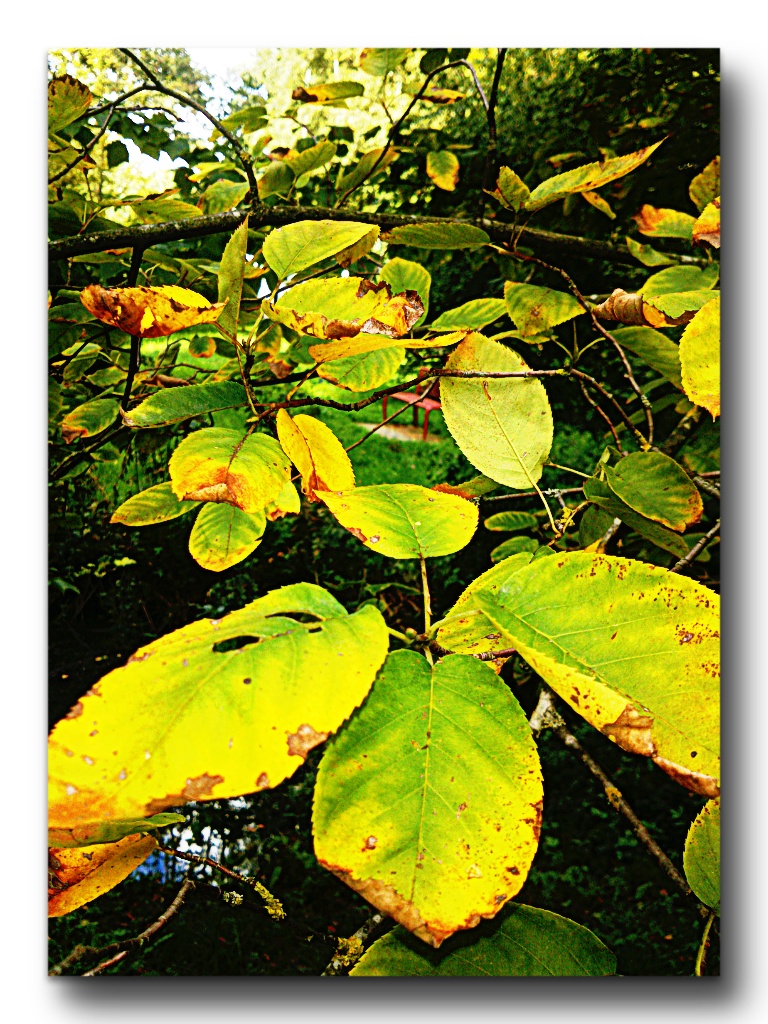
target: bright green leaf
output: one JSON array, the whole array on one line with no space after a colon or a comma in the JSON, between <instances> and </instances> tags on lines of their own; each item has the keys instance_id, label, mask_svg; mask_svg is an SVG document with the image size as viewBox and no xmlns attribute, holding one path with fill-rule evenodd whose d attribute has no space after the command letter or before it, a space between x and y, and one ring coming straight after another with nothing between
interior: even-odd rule
<instances>
[{"instance_id":1,"label":"bright green leaf","mask_svg":"<svg viewBox=\"0 0 768 1024\"><path fill-rule=\"evenodd\" d=\"M486 232L472 225L455 222L448 224L426 223L394 227L382 239L391 244L399 244L428 249L455 249L474 248L488 243L490 239Z\"/></svg>"},{"instance_id":2,"label":"bright green leaf","mask_svg":"<svg viewBox=\"0 0 768 1024\"><path fill-rule=\"evenodd\" d=\"M365 705L329 745L318 772L313 811L315 850L318 860L375 906L435 947L458 930L474 927L482 917L491 917L521 889L537 847L543 795L539 758L526 718L515 698L489 665L465 656L449 656L432 667L424 657L410 650L390 654Z\"/></svg>"},{"instance_id":3,"label":"bright green leaf","mask_svg":"<svg viewBox=\"0 0 768 1024\"><path fill-rule=\"evenodd\" d=\"M719 293L714 292L710 289L700 289L700 290L658 295L647 301L667 316L674 319L681 317L685 314L698 310L714 299Z\"/></svg>"},{"instance_id":4,"label":"bright green leaf","mask_svg":"<svg viewBox=\"0 0 768 1024\"><path fill-rule=\"evenodd\" d=\"M494 563L499 563L512 556L523 552L534 553L539 549L540 545L536 539L529 537L512 537L493 549L490 554L491 561Z\"/></svg>"},{"instance_id":5,"label":"bright green leaf","mask_svg":"<svg viewBox=\"0 0 768 1024\"><path fill-rule=\"evenodd\" d=\"M402 364L405 357L405 349L401 347L388 347L321 363L318 369L318 376L353 392L361 392L373 390L388 383Z\"/></svg>"},{"instance_id":6,"label":"bright green leaf","mask_svg":"<svg viewBox=\"0 0 768 1024\"><path fill-rule=\"evenodd\" d=\"M110 519L110 523L118 523L128 526L140 526L156 524L180 517L197 507L201 503L197 501L180 501L173 492L170 482L165 482L143 490L125 501L117 508Z\"/></svg>"},{"instance_id":7,"label":"bright green leaf","mask_svg":"<svg viewBox=\"0 0 768 1024\"><path fill-rule=\"evenodd\" d=\"M669 265L675 263L675 259L668 256L656 250L650 244L642 244L628 236L625 239L630 254L642 264L649 267Z\"/></svg>"},{"instance_id":8,"label":"bright green leaf","mask_svg":"<svg viewBox=\"0 0 768 1024\"><path fill-rule=\"evenodd\" d=\"M469 301L461 306L444 312L430 326L431 330L442 331L454 331L463 329L480 330L506 314L507 310L505 300L493 298L483 298Z\"/></svg>"},{"instance_id":9,"label":"bright green leaf","mask_svg":"<svg viewBox=\"0 0 768 1024\"><path fill-rule=\"evenodd\" d=\"M465 456L480 472L498 482L521 490L529 488L540 477L552 445L553 427L551 411L545 390L540 381L531 378L487 379L463 379L443 377L440 384L442 411L449 430ZM495 372L522 372L529 368L519 356L499 343L472 332L459 344L446 363L447 369Z\"/></svg>"},{"instance_id":10,"label":"bright green leaf","mask_svg":"<svg viewBox=\"0 0 768 1024\"><path fill-rule=\"evenodd\" d=\"M53 731L49 743L49 827L60 828L149 815L194 800L224 799L276 786L301 766L309 750L333 733L365 698L388 651L388 633L380 612L368 604L350 616L328 592L312 584L302 583L278 589L219 619L201 619L140 648L125 665L104 676ZM320 621L304 624L290 615L312 616ZM241 644L230 650L214 649L239 638Z\"/></svg>"},{"instance_id":11,"label":"bright green leaf","mask_svg":"<svg viewBox=\"0 0 768 1024\"><path fill-rule=\"evenodd\" d=\"M241 223L226 244L221 258L218 276L218 302L226 303L216 323L225 331L236 338L237 334L248 238L248 215Z\"/></svg>"},{"instance_id":12,"label":"bright green leaf","mask_svg":"<svg viewBox=\"0 0 768 1024\"><path fill-rule=\"evenodd\" d=\"M526 512L506 511L492 515L484 521L485 528L492 531L515 532L530 529L535 529L538 525L538 521L535 516Z\"/></svg>"},{"instance_id":13,"label":"bright green leaf","mask_svg":"<svg viewBox=\"0 0 768 1024\"><path fill-rule=\"evenodd\" d=\"M301 221L271 231L265 240L263 248L264 257L270 267L281 279L305 269L351 246L371 230L370 225L343 221Z\"/></svg>"},{"instance_id":14,"label":"bright green leaf","mask_svg":"<svg viewBox=\"0 0 768 1024\"><path fill-rule=\"evenodd\" d=\"M232 382L217 382L160 389L126 414L124 420L125 425L131 427L153 427L164 426L191 418L224 409L235 408L247 405L247 397L243 384Z\"/></svg>"},{"instance_id":15,"label":"bright green leaf","mask_svg":"<svg viewBox=\"0 0 768 1024\"><path fill-rule=\"evenodd\" d=\"M321 491L317 493L340 523L370 549L388 557L401 558L435 557L450 554L466 546L474 534L478 519L477 507L461 497L432 490L413 484L382 484L338 492Z\"/></svg>"},{"instance_id":16,"label":"bright green leaf","mask_svg":"<svg viewBox=\"0 0 768 1024\"><path fill-rule=\"evenodd\" d=\"M515 903L505 908L493 922L483 923L470 933L456 936L446 941L439 951L429 949L400 925L375 942L349 973L353 976L509 977L561 977L608 976L616 973L616 958L593 932L571 920L545 910Z\"/></svg>"},{"instance_id":17,"label":"bright green leaf","mask_svg":"<svg viewBox=\"0 0 768 1024\"><path fill-rule=\"evenodd\" d=\"M119 406L117 401L110 399L97 399L76 407L63 418L61 425L61 432L65 443L70 444L75 440L82 437L92 437L102 432L116 421L118 414Z\"/></svg>"},{"instance_id":18,"label":"bright green leaf","mask_svg":"<svg viewBox=\"0 0 768 1024\"><path fill-rule=\"evenodd\" d=\"M719 266L714 263L702 268L692 266L676 265L651 275L637 292L649 300L665 294L699 291L705 291L713 288L717 281L719 274Z\"/></svg>"},{"instance_id":19,"label":"bright green leaf","mask_svg":"<svg viewBox=\"0 0 768 1024\"><path fill-rule=\"evenodd\" d=\"M335 144L325 141L304 150L295 157L287 158L285 162L291 169L297 179L302 175L318 169L326 165L334 158L337 148Z\"/></svg>"}]
</instances>

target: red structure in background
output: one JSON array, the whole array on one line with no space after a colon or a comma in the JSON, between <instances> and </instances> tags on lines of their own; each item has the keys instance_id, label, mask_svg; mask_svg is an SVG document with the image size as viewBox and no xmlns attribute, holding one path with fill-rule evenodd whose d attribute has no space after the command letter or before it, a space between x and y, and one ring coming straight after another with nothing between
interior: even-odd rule
<instances>
[{"instance_id":1,"label":"red structure in background","mask_svg":"<svg viewBox=\"0 0 768 1024\"><path fill-rule=\"evenodd\" d=\"M439 394L439 381L435 380L431 385L416 385L414 392L399 392L389 396L384 396L382 400L382 419L386 421L388 399L395 399L413 407L413 425L418 428L418 409L424 409L422 440L426 441L428 433L428 424L430 412L441 408L440 400L431 396ZM418 400L414 401L414 396L418 396Z\"/></svg>"}]
</instances>

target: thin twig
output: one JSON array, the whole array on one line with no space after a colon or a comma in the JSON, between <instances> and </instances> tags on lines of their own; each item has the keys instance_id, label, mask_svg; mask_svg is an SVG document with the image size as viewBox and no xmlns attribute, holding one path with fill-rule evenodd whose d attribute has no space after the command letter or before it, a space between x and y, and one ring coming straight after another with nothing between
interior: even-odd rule
<instances>
[{"instance_id":1,"label":"thin twig","mask_svg":"<svg viewBox=\"0 0 768 1024\"><path fill-rule=\"evenodd\" d=\"M584 383L580 382L582 392L586 400L605 421L613 437L618 451L623 454L623 450L619 436L615 426L611 420L605 412L589 394Z\"/></svg>"},{"instance_id":2,"label":"thin twig","mask_svg":"<svg viewBox=\"0 0 768 1024\"><path fill-rule=\"evenodd\" d=\"M492 502L511 499L538 497L538 492L534 491L523 492L513 492L500 495L481 495L479 500L486 502ZM580 486L569 488L558 488L542 489L541 493L545 495L557 498L561 495L581 493L584 489Z\"/></svg>"},{"instance_id":3,"label":"thin twig","mask_svg":"<svg viewBox=\"0 0 768 1024\"><path fill-rule=\"evenodd\" d=\"M706 953L708 946L708 938L711 927L716 915L713 909L709 915L705 924L695 963L694 975L698 977L702 976Z\"/></svg>"},{"instance_id":4,"label":"thin twig","mask_svg":"<svg viewBox=\"0 0 768 1024\"><path fill-rule=\"evenodd\" d=\"M90 151L103 136L107 130L113 115L115 107L113 106L101 130L83 148L76 158L62 170L52 177L47 180L49 186L62 178L88 155Z\"/></svg>"},{"instance_id":5,"label":"thin twig","mask_svg":"<svg viewBox=\"0 0 768 1024\"><path fill-rule=\"evenodd\" d=\"M357 441L344 449L348 452L360 445L376 432L389 423L408 409L414 407L422 400L422 396L418 396L415 401L403 404L393 413L367 431L365 435Z\"/></svg>"},{"instance_id":6,"label":"thin twig","mask_svg":"<svg viewBox=\"0 0 768 1024\"><path fill-rule=\"evenodd\" d=\"M428 635L431 627L431 602L425 558L423 554L420 557L421 574L424 605L424 633Z\"/></svg>"},{"instance_id":7,"label":"thin twig","mask_svg":"<svg viewBox=\"0 0 768 1024\"><path fill-rule=\"evenodd\" d=\"M103 947L97 947L77 945L67 957L51 969L50 976L56 976L61 975L71 967L85 957L93 958L109 956L119 952L128 952L138 949L147 943L180 909L188 893L195 888L195 883L187 877L173 901L158 919L136 937L112 943Z\"/></svg>"},{"instance_id":8,"label":"thin twig","mask_svg":"<svg viewBox=\"0 0 768 1024\"><path fill-rule=\"evenodd\" d=\"M671 572L677 572L691 564L696 558L720 531L720 520L718 519L714 526L672 567Z\"/></svg>"},{"instance_id":9,"label":"thin twig","mask_svg":"<svg viewBox=\"0 0 768 1024\"><path fill-rule=\"evenodd\" d=\"M120 406L121 410L127 410L135 375L138 371L140 362L141 334L131 336L129 363L125 387ZM144 252L144 246L136 246L133 250L129 272L125 286L129 288L136 286L140 266Z\"/></svg>"},{"instance_id":10,"label":"thin twig","mask_svg":"<svg viewBox=\"0 0 768 1024\"><path fill-rule=\"evenodd\" d=\"M489 136L483 184L480 197L480 217L483 215L486 199L486 193L492 189L496 172L497 146L497 130L495 116L495 110L503 65L507 49L499 47L489 101L486 110L486 115Z\"/></svg>"},{"instance_id":11,"label":"thin twig","mask_svg":"<svg viewBox=\"0 0 768 1024\"><path fill-rule=\"evenodd\" d=\"M344 970L350 968L362 954L364 944L370 935L385 919L386 915L375 913L368 918L349 939L343 941L349 952L343 954L339 949L320 976L337 976Z\"/></svg>"},{"instance_id":12,"label":"thin twig","mask_svg":"<svg viewBox=\"0 0 768 1024\"><path fill-rule=\"evenodd\" d=\"M627 819L636 835L674 883L685 895L691 895L691 891L686 881L663 850L656 843L619 790L601 768L568 729L564 720L555 707L553 693L547 688L543 686L537 707L532 715L529 723L535 734L544 729L550 729L566 747L576 753L589 770L602 784L610 804Z\"/></svg>"}]
</instances>

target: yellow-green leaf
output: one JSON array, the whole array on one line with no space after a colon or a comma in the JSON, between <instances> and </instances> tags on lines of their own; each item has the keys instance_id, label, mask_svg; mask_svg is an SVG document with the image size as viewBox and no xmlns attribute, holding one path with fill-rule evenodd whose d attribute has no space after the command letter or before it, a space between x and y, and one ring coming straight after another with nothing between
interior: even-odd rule
<instances>
[{"instance_id":1,"label":"yellow-green leaf","mask_svg":"<svg viewBox=\"0 0 768 1024\"><path fill-rule=\"evenodd\" d=\"M363 154L359 161L349 170L340 172L336 184L336 191L341 195L350 190L355 189L364 182L370 182L385 170L398 158L398 153L392 146L373 149Z\"/></svg>"},{"instance_id":2,"label":"yellow-green leaf","mask_svg":"<svg viewBox=\"0 0 768 1024\"><path fill-rule=\"evenodd\" d=\"M258 198L262 201L272 195L279 195L286 197L296 179L293 172L285 160L276 159L266 168L257 181Z\"/></svg>"},{"instance_id":3,"label":"yellow-green leaf","mask_svg":"<svg viewBox=\"0 0 768 1024\"><path fill-rule=\"evenodd\" d=\"M189 552L198 564L211 571L220 572L242 561L250 555L260 543L266 524L265 510L261 509L252 513L247 513L230 504L208 502L202 508L191 531L189 541Z\"/></svg>"},{"instance_id":4,"label":"yellow-green leaf","mask_svg":"<svg viewBox=\"0 0 768 1024\"><path fill-rule=\"evenodd\" d=\"M649 277L638 291L644 298L651 300L659 296L678 293L687 293L711 290L716 283L719 275L719 266L714 263L703 268L692 266L679 265L671 267L653 274Z\"/></svg>"},{"instance_id":5,"label":"yellow-green leaf","mask_svg":"<svg viewBox=\"0 0 768 1024\"><path fill-rule=\"evenodd\" d=\"M114 843L128 836L142 835L165 828L171 825L185 822L185 816L177 813L166 812L149 817L93 823L83 826L77 826L67 829L50 829L48 835L49 847L69 849L100 844Z\"/></svg>"},{"instance_id":6,"label":"yellow-green leaf","mask_svg":"<svg viewBox=\"0 0 768 1024\"><path fill-rule=\"evenodd\" d=\"M645 203L637 215L633 216L640 232L645 235L655 237L675 237L692 240L692 229L696 219L688 214L670 209L655 208Z\"/></svg>"},{"instance_id":7,"label":"yellow-green leaf","mask_svg":"<svg viewBox=\"0 0 768 1024\"><path fill-rule=\"evenodd\" d=\"M86 309L97 319L130 335L139 335L145 338L161 337L198 324L216 322L223 308L221 303L211 304L205 297L191 290L175 286L141 287L108 289L92 283L81 292L81 300Z\"/></svg>"},{"instance_id":8,"label":"yellow-green leaf","mask_svg":"<svg viewBox=\"0 0 768 1024\"><path fill-rule=\"evenodd\" d=\"M130 835L115 843L70 849L52 848L49 853L50 882L49 886L48 917L59 917L76 910L112 889L130 875L151 854L158 844L153 837L146 835Z\"/></svg>"},{"instance_id":9,"label":"yellow-green leaf","mask_svg":"<svg viewBox=\"0 0 768 1024\"><path fill-rule=\"evenodd\" d=\"M505 907L494 921L479 925L469 936L459 935L447 940L439 950L431 949L409 934L405 928L398 926L373 943L350 972L351 976L498 977L560 977L608 976L616 973L616 957L589 929L552 912L514 902Z\"/></svg>"},{"instance_id":10,"label":"yellow-green leaf","mask_svg":"<svg viewBox=\"0 0 768 1024\"><path fill-rule=\"evenodd\" d=\"M685 329L680 342L680 355L682 370L682 382L686 394L691 401L703 407L715 418L720 415L720 300L718 295L699 310Z\"/></svg>"},{"instance_id":11,"label":"yellow-green leaf","mask_svg":"<svg viewBox=\"0 0 768 1024\"><path fill-rule=\"evenodd\" d=\"M160 195L148 197L140 200L133 200L126 203L137 215L140 221L147 223L160 223L173 220L201 216L201 211L198 207L177 198L176 194L178 190L174 189Z\"/></svg>"},{"instance_id":12,"label":"yellow-green leaf","mask_svg":"<svg viewBox=\"0 0 768 1024\"><path fill-rule=\"evenodd\" d=\"M115 422L118 416L119 406L117 401L110 399L97 399L79 406L68 413L62 421L61 428L62 437L67 445L82 437L92 437L102 432Z\"/></svg>"},{"instance_id":13,"label":"yellow-green leaf","mask_svg":"<svg viewBox=\"0 0 768 1024\"><path fill-rule=\"evenodd\" d=\"M525 208L530 211L536 211L570 194L592 191L633 171L647 160L664 140L659 141L634 153L581 166L550 178L541 183L531 194Z\"/></svg>"},{"instance_id":14,"label":"yellow-green leaf","mask_svg":"<svg viewBox=\"0 0 768 1024\"><path fill-rule=\"evenodd\" d=\"M236 430L213 427L198 430L190 434L177 446L168 464L173 492L181 500L192 500L229 503L248 513L258 512L278 497L290 475L290 465L277 440L263 433L256 433L246 436Z\"/></svg>"},{"instance_id":15,"label":"yellow-green leaf","mask_svg":"<svg viewBox=\"0 0 768 1024\"><path fill-rule=\"evenodd\" d=\"M538 525L538 521L535 516L530 513L524 512L507 511L494 514L484 521L485 528L492 531L517 532L523 530L532 529L536 529Z\"/></svg>"},{"instance_id":16,"label":"yellow-green leaf","mask_svg":"<svg viewBox=\"0 0 768 1024\"><path fill-rule=\"evenodd\" d=\"M480 330L503 316L507 311L505 300L493 298L482 298L469 301L461 306L444 312L430 325L430 329L437 331L456 331L461 329L474 330Z\"/></svg>"},{"instance_id":17,"label":"yellow-green leaf","mask_svg":"<svg viewBox=\"0 0 768 1024\"><path fill-rule=\"evenodd\" d=\"M225 409L247 406L247 395L242 384L234 382L213 382L202 384L160 389L124 415L125 426L145 428L164 426L198 416Z\"/></svg>"},{"instance_id":18,"label":"yellow-green leaf","mask_svg":"<svg viewBox=\"0 0 768 1024\"><path fill-rule=\"evenodd\" d=\"M539 380L530 378L464 379L443 377L440 384L442 411L449 430L466 457L480 472L496 481L518 489L526 489L539 479L551 448L553 436L552 414L544 387ZM518 355L501 344L472 332L455 348L445 368L459 371L478 370L489 372L523 372L529 368Z\"/></svg>"},{"instance_id":19,"label":"yellow-green leaf","mask_svg":"<svg viewBox=\"0 0 768 1024\"><path fill-rule=\"evenodd\" d=\"M445 224L425 222L421 224L406 225L395 227L383 236L383 240L391 244L399 244L428 249L448 250L480 247L491 241L487 233L471 224L455 222Z\"/></svg>"},{"instance_id":20,"label":"yellow-green leaf","mask_svg":"<svg viewBox=\"0 0 768 1024\"><path fill-rule=\"evenodd\" d=\"M693 243L698 244L708 243L715 248L720 249L720 213L721 203L719 195L704 210L693 226L692 233Z\"/></svg>"},{"instance_id":21,"label":"yellow-green leaf","mask_svg":"<svg viewBox=\"0 0 768 1024\"><path fill-rule=\"evenodd\" d=\"M682 391L682 385L679 346L668 337L650 327L639 326L620 328L611 332L620 345L636 355L644 362L663 376Z\"/></svg>"},{"instance_id":22,"label":"yellow-green leaf","mask_svg":"<svg viewBox=\"0 0 768 1024\"><path fill-rule=\"evenodd\" d=\"M523 337L529 337L545 332L549 329L586 312L573 295L549 288L510 281L506 281L504 292L504 299L508 313Z\"/></svg>"},{"instance_id":23,"label":"yellow-green leaf","mask_svg":"<svg viewBox=\"0 0 768 1024\"><path fill-rule=\"evenodd\" d=\"M689 195L691 200L701 213L714 199L720 196L720 157L716 156L699 174L694 177L689 186Z\"/></svg>"},{"instance_id":24,"label":"yellow-green leaf","mask_svg":"<svg viewBox=\"0 0 768 1024\"><path fill-rule=\"evenodd\" d=\"M430 151L427 155L427 161L426 168L428 176L436 186L443 190L453 191L458 183L460 170L459 162L456 156L449 151Z\"/></svg>"},{"instance_id":25,"label":"yellow-green leaf","mask_svg":"<svg viewBox=\"0 0 768 1024\"><path fill-rule=\"evenodd\" d=\"M502 166L499 171L496 190L491 195L495 198L507 209L518 211L526 205L530 197L530 190L523 180L510 167Z\"/></svg>"},{"instance_id":26,"label":"yellow-green leaf","mask_svg":"<svg viewBox=\"0 0 768 1024\"><path fill-rule=\"evenodd\" d=\"M325 141L300 152L297 156L286 158L285 162L290 168L296 178L325 166L332 160L336 153L337 145Z\"/></svg>"},{"instance_id":27,"label":"yellow-green leaf","mask_svg":"<svg viewBox=\"0 0 768 1024\"><path fill-rule=\"evenodd\" d=\"M318 773L313 811L315 850L318 860L374 905L434 947L459 930L473 928L481 919L493 917L522 887L537 847L543 794L539 757L525 715L512 694L490 666L469 657L449 656L433 667L415 651L391 653L365 705L329 745Z\"/></svg>"},{"instance_id":28,"label":"yellow-green leaf","mask_svg":"<svg viewBox=\"0 0 768 1024\"><path fill-rule=\"evenodd\" d=\"M494 563L499 563L517 554L525 552L533 554L539 549L540 545L536 539L529 537L513 537L505 541L492 550L490 554L491 561Z\"/></svg>"},{"instance_id":29,"label":"yellow-green leaf","mask_svg":"<svg viewBox=\"0 0 768 1024\"><path fill-rule=\"evenodd\" d=\"M113 513L110 522L136 527L164 522L177 518L191 511L199 505L199 501L181 501L174 495L170 481L143 490L125 501Z\"/></svg>"},{"instance_id":30,"label":"yellow-green leaf","mask_svg":"<svg viewBox=\"0 0 768 1024\"><path fill-rule=\"evenodd\" d=\"M709 801L701 810L692 824L687 835L684 852L683 863L687 881L696 896L705 904L719 913L720 907L720 798Z\"/></svg>"},{"instance_id":31,"label":"yellow-green leaf","mask_svg":"<svg viewBox=\"0 0 768 1024\"><path fill-rule=\"evenodd\" d=\"M92 101L92 94L87 86L68 75L51 79L48 85L48 132L55 133L67 126L86 113Z\"/></svg>"},{"instance_id":32,"label":"yellow-green leaf","mask_svg":"<svg viewBox=\"0 0 768 1024\"><path fill-rule=\"evenodd\" d=\"M215 182L206 189L202 196L203 209L206 216L227 211L236 207L242 202L249 190L248 182L235 182L221 179Z\"/></svg>"},{"instance_id":33,"label":"yellow-green leaf","mask_svg":"<svg viewBox=\"0 0 768 1024\"><path fill-rule=\"evenodd\" d=\"M390 347L384 347L331 360L321 363L317 370L318 376L348 390L355 392L369 391L388 383L402 364L405 357L405 347L393 347L390 342ZM312 348L322 348L325 346L313 346ZM376 336L365 336L372 339Z\"/></svg>"},{"instance_id":34,"label":"yellow-green leaf","mask_svg":"<svg viewBox=\"0 0 768 1024\"><path fill-rule=\"evenodd\" d=\"M283 489L275 500L266 506L265 511L268 520L274 521L290 514L296 514L300 513L301 503L298 492L292 482L288 481L284 486Z\"/></svg>"},{"instance_id":35,"label":"yellow-green leaf","mask_svg":"<svg viewBox=\"0 0 768 1024\"><path fill-rule=\"evenodd\" d=\"M410 51L410 48L366 48L361 51L358 60L358 64L363 71L370 75L382 77L396 68Z\"/></svg>"},{"instance_id":36,"label":"yellow-green leaf","mask_svg":"<svg viewBox=\"0 0 768 1024\"><path fill-rule=\"evenodd\" d=\"M238 325L248 238L248 215L228 241L221 258L218 276L218 302L225 305L217 321L218 325L226 332L236 337Z\"/></svg>"},{"instance_id":37,"label":"yellow-green leaf","mask_svg":"<svg viewBox=\"0 0 768 1024\"><path fill-rule=\"evenodd\" d=\"M292 98L303 104L322 104L331 103L353 97L364 95L364 88L361 83L350 81L342 81L295 88L292 94Z\"/></svg>"},{"instance_id":38,"label":"yellow-green leaf","mask_svg":"<svg viewBox=\"0 0 768 1024\"><path fill-rule=\"evenodd\" d=\"M263 251L264 259L281 280L290 274L294 274L338 253L357 242L371 230L371 225L344 221L310 221L297 222L271 231L264 242Z\"/></svg>"},{"instance_id":39,"label":"yellow-green leaf","mask_svg":"<svg viewBox=\"0 0 768 1024\"><path fill-rule=\"evenodd\" d=\"M591 205L607 216L612 220L616 218L616 214L605 199L597 193L593 191L582 192L583 198Z\"/></svg>"},{"instance_id":40,"label":"yellow-green leaf","mask_svg":"<svg viewBox=\"0 0 768 1024\"><path fill-rule=\"evenodd\" d=\"M373 226L370 231L355 243L335 254L334 258L337 263L345 269L356 262L369 252L378 239L380 230L377 226Z\"/></svg>"},{"instance_id":41,"label":"yellow-green leaf","mask_svg":"<svg viewBox=\"0 0 768 1024\"><path fill-rule=\"evenodd\" d=\"M139 649L124 666L105 675L54 730L49 741L49 825L55 828L144 816L195 800L224 799L279 785L302 764L309 750L326 739L364 699L387 653L388 632L379 610L368 604L350 616L326 590L303 582L274 591L219 619L201 619ZM220 649L225 641L240 640L236 649ZM311 624L298 621L292 615L313 616Z\"/></svg>"},{"instance_id":42,"label":"yellow-green leaf","mask_svg":"<svg viewBox=\"0 0 768 1024\"><path fill-rule=\"evenodd\" d=\"M618 497L605 482L593 477L584 482L584 493L586 498L612 517L619 518L628 526L660 548L671 553L680 558L687 554L689 544L679 534L637 512Z\"/></svg>"},{"instance_id":43,"label":"yellow-green leaf","mask_svg":"<svg viewBox=\"0 0 768 1024\"><path fill-rule=\"evenodd\" d=\"M331 429L319 419L300 413L293 418L282 408L277 414L276 427L281 446L301 475L303 493L313 502L319 501L315 491L339 490L343 491L355 487L354 472L349 458L341 443Z\"/></svg>"},{"instance_id":44,"label":"yellow-green leaf","mask_svg":"<svg viewBox=\"0 0 768 1024\"><path fill-rule=\"evenodd\" d=\"M635 452L622 459L613 468L605 467L606 478L611 490L623 501L640 514L661 523L671 529L681 533L689 526L698 522L704 512L701 495L686 472L671 458L659 452Z\"/></svg>"},{"instance_id":45,"label":"yellow-green leaf","mask_svg":"<svg viewBox=\"0 0 768 1024\"><path fill-rule=\"evenodd\" d=\"M630 254L642 264L649 267L670 265L675 263L674 259L656 250L650 244L642 244L628 236L625 239Z\"/></svg>"},{"instance_id":46,"label":"yellow-green leaf","mask_svg":"<svg viewBox=\"0 0 768 1024\"><path fill-rule=\"evenodd\" d=\"M473 503L455 495L438 492L413 484L383 484L342 491L321 491L318 495L341 524L369 548L385 556L396 558L433 557L450 554L466 546L474 534L478 520L478 509Z\"/></svg>"},{"instance_id":47,"label":"yellow-green leaf","mask_svg":"<svg viewBox=\"0 0 768 1024\"><path fill-rule=\"evenodd\" d=\"M647 563L611 556L577 552L535 560L518 572L493 597L485 593L474 596L480 608L508 642L578 714L627 751L647 756L679 783L707 797L719 796L719 599L715 593L692 580Z\"/></svg>"}]
</instances>

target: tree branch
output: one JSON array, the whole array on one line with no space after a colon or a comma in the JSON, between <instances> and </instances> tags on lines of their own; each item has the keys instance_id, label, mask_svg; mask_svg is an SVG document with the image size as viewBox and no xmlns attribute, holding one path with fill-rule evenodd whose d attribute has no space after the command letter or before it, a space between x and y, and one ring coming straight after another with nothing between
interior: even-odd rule
<instances>
[{"instance_id":1,"label":"tree branch","mask_svg":"<svg viewBox=\"0 0 768 1024\"><path fill-rule=\"evenodd\" d=\"M720 520L718 519L714 526L701 539L672 567L671 572L677 572L693 563L696 558L720 531Z\"/></svg>"},{"instance_id":2,"label":"tree branch","mask_svg":"<svg viewBox=\"0 0 768 1024\"><path fill-rule=\"evenodd\" d=\"M483 184L480 201L480 212L481 218L484 210L486 198L486 192L493 188L496 171L497 145L497 132L495 116L495 109L502 70L507 48L500 48L498 52L495 71L491 89L490 97L486 111L489 137Z\"/></svg>"}]
</instances>

